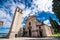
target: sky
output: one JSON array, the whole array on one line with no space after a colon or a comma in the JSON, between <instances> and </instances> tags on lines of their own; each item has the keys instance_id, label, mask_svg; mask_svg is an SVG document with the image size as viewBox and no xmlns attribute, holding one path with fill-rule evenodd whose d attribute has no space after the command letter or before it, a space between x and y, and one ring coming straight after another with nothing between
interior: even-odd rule
<instances>
[{"instance_id":1,"label":"sky","mask_svg":"<svg viewBox=\"0 0 60 40\"><path fill-rule=\"evenodd\" d=\"M1 27L6 28L10 28L11 26L12 21L16 7L18 7L22 9L23 11L22 10L23 16L22 26L23 25L25 25L25 21L29 15L30 16L35 15L37 20L39 20L45 24L49 26L51 26L49 19L50 15L53 19L54 21L55 19L58 23L58 20L55 15L53 11L52 10L52 6L53 2L52 1L54 0L0 0L0 21L3 21L3 26Z\"/></svg>"}]
</instances>

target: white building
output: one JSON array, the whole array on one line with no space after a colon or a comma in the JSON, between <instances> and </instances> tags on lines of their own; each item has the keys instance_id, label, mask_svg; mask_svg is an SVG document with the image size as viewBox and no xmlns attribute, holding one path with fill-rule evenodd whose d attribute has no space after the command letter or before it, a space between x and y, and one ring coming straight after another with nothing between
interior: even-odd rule
<instances>
[{"instance_id":1,"label":"white building","mask_svg":"<svg viewBox=\"0 0 60 40\"><path fill-rule=\"evenodd\" d=\"M9 37L12 38L14 38L16 34L17 36L19 35L17 35L19 31L22 26L22 14L23 16L22 11L18 6L15 11L14 15L11 26L9 33Z\"/></svg>"}]
</instances>

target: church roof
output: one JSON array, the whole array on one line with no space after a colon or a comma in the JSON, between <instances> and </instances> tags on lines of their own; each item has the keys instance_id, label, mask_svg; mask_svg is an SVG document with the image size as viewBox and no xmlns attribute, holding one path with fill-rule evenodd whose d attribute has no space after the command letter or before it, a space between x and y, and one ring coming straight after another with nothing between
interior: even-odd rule
<instances>
[{"instance_id":1,"label":"church roof","mask_svg":"<svg viewBox=\"0 0 60 40\"><path fill-rule=\"evenodd\" d=\"M28 16L26 20L27 21L29 19L31 19L37 16L32 15L34 16Z\"/></svg>"},{"instance_id":2,"label":"church roof","mask_svg":"<svg viewBox=\"0 0 60 40\"><path fill-rule=\"evenodd\" d=\"M35 15L31 15L33 16L28 16L28 19L27 17L26 21L31 19L34 18L37 20L35 21L42 23L42 25L46 25L44 23L37 19Z\"/></svg>"}]
</instances>

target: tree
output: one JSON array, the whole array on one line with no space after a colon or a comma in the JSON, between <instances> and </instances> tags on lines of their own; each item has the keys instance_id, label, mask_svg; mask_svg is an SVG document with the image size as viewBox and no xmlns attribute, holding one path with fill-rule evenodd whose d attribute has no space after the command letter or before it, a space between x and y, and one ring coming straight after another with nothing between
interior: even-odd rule
<instances>
[{"instance_id":1,"label":"tree","mask_svg":"<svg viewBox=\"0 0 60 40\"><path fill-rule=\"evenodd\" d=\"M49 17L50 19L50 23L53 28L55 28L54 21L51 17Z\"/></svg>"},{"instance_id":2,"label":"tree","mask_svg":"<svg viewBox=\"0 0 60 40\"><path fill-rule=\"evenodd\" d=\"M59 32L59 26L57 22L50 17L50 22L53 28L55 33Z\"/></svg>"},{"instance_id":3,"label":"tree","mask_svg":"<svg viewBox=\"0 0 60 40\"><path fill-rule=\"evenodd\" d=\"M55 12L56 16L59 20L60 23L60 0L53 0L53 12Z\"/></svg>"}]
</instances>

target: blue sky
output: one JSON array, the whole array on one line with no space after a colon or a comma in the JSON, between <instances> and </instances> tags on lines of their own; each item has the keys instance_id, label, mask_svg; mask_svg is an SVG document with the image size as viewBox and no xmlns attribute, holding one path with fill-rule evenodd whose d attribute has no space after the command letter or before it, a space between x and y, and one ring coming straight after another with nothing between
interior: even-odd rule
<instances>
[{"instance_id":1,"label":"blue sky","mask_svg":"<svg viewBox=\"0 0 60 40\"><path fill-rule=\"evenodd\" d=\"M14 12L16 8L17 7L21 8L23 11L23 18L22 25L26 25L23 23L26 21L24 21L29 15L32 16L30 15L35 15L37 19L41 21L47 25L49 25L50 27L49 16L50 16L55 20L58 22L58 20L55 15L53 11L52 10L52 3L53 5L52 1L54 0L0 0L0 20L4 22L2 27L4 28L8 28L12 25L11 24L14 14Z\"/></svg>"}]
</instances>

